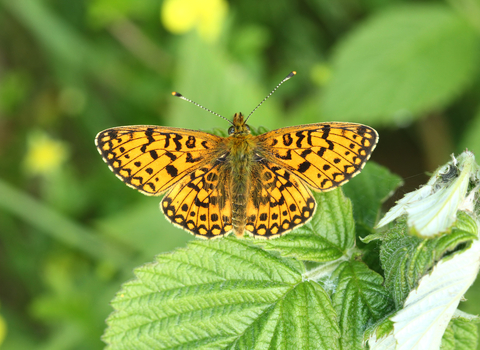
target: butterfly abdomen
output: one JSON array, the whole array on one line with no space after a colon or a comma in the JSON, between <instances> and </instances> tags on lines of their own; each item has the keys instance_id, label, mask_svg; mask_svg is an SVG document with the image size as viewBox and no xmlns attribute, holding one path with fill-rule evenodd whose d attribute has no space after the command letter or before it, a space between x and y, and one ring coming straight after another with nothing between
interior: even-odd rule
<instances>
[{"instance_id":1,"label":"butterfly abdomen","mask_svg":"<svg viewBox=\"0 0 480 350\"><path fill-rule=\"evenodd\" d=\"M245 135L238 137L232 137L229 144L230 152L228 161L230 165L231 172L230 181L230 189L232 204L232 223L236 236L243 236L246 223L247 211L247 203L250 193L252 181L251 177L255 144L251 135Z\"/></svg>"}]
</instances>

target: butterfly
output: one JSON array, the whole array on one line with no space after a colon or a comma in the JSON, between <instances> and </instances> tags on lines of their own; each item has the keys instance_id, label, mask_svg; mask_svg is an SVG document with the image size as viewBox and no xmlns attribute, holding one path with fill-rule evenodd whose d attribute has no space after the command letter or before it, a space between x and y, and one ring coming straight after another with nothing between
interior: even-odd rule
<instances>
[{"instance_id":1,"label":"butterfly","mask_svg":"<svg viewBox=\"0 0 480 350\"><path fill-rule=\"evenodd\" d=\"M310 189L317 191L329 191L341 186L361 171L378 142L378 133L372 128L362 124L339 122L327 122L286 127L254 136L246 123L247 119L240 112L234 115L226 138L204 132L179 128L143 125L115 127L100 132L95 139L97 149L111 170L120 180L144 194L155 196L165 194L160 204L160 208L170 222L199 237L210 238L223 236L233 231L239 238L248 232L259 238L278 237L309 221L314 214L317 205ZM296 73L292 72L259 104L257 108L284 82ZM177 93L172 93L183 99L196 104Z\"/></svg>"}]
</instances>

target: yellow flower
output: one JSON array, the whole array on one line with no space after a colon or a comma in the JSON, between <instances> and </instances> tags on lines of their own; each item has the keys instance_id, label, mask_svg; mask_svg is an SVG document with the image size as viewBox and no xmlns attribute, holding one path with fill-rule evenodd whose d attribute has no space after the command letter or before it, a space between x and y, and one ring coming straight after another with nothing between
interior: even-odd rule
<instances>
[{"instance_id":1,"label":"yellow flower","mask_svg":"<svg viewBox=\"0 0 480 350\"><path fill-rule=\"evenodd\" d=\"M208 42L212 42L216 40L219 35L228 10L228 3L224 0L164 0L161 12L162 22L166 29L175 34L182 34L187 32L196 27L202 39Z\"/></svg>"},{"instance_id":2,"label":"yellow flower","mask_svg":"<svg viewBox=\"0 0 480 350\"><path fill-rule=\"evenodd\" d=\"M5 321L1 315L0 318L0 347L5 337L7 329L7 326Z\"/></svg>"},{"instance_id":3,"label":"yellow flower","mask_svg":"<svg viewBox=\"0 0 480 350\"><path fill-rule=\"evenodd\" d=\"M27 153L24 160L25 170L32 175L47 175L54 172L64 163L68 156L68 149L66 143L50 138L46 133L39 131L35 131L30 134L27 141L28 145Z\"/></svg>"}]
</instances>

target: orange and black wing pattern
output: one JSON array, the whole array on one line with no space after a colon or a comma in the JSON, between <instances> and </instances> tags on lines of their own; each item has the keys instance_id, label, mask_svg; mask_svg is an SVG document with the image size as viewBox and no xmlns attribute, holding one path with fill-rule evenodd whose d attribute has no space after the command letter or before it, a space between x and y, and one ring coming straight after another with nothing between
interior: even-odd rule
<instances>
[{"instance_id":1,"label":"orange and black wing pattern","mask_svg":"<svg viewBox=\"0 0 480 350\"><path fill-rule=\"evenodd\" d=\"M288 232L298 226L302 225L311 219L314 214L316 207L316 203L309 189L297 177L287 170L263 159L261 170L257 180L252 189L252 193L247 204L246 223L245 229L254 235L259 238L269 238L279 236Z\"/></svg>"},{"instance_id":2,"label":"orange and black wing pattern","mask_svg":"<svg viewBox=\"0 0 480 350\"><path fill-rule=\"evenodd\" d=\"M105 130L99 133L95 140L97 148L110 169L124 182L129 186L147 195L160 195L191 172L205 164L210 163L214 149L223 138L203 132L177 128L150 126L133 126L117 127Z\"/></svg>"},{"instance_id":3,"label":"orange and black wing pattern","mask_svg":"<svg viewBox=\"0 0 480 350\"><path fill-rule=\"evenodd\" d=\"M161 209L169 220L174 224L202 238L212 238L222 236L229 232L233 229L232 220L231 199L227 188L229 181L228 174L219 170L218 165L213 165L202 167L194 171L184 178L181 183L175 186L166 194L161 203Z\"/></svg>"},{"instance_id":4,"label":"orange and black wing pattern","mask_svg":"<svg viewBox=\"0 0 480 350\"><path fill-rule=\"evenodd\" d=\"M360 172L369 158L378 141L378 134L373 128L360 124L336 122L312 124L289 127L274 130L258 136L264 150L262 154L266 159L287 169L316 191L326 191L331 190L345 183Z\"/></svg>"}]
</instances>

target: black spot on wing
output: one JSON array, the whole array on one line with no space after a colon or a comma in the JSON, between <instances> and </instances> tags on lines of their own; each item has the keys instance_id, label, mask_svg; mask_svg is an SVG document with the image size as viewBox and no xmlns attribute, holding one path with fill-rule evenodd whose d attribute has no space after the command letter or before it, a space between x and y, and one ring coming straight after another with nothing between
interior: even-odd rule
<instances>
[{"instance_id":1,"label":"black spot on wing","mask_svg":"<svg viewBox=\"0 0 480 350\"><path fill-rule=\"evenodd\" d=\"M178 171L176 167L172 165L167 165L165 168L167 172L172 178L177 176L178 175Z\"/></svg>"},{"instance_id":2,"label":"black spot on wing","mask_svg":"<svg viewBox=\"0 0 480 350\"><path fill-rule=\"evenodd\" d=\"M194 201L194 204L198 207L207 208L209 207L209 203L205 203L199 200L197 196Z\"/></svg>"},{"instance_id":3,"label":"black spot on wing","mask_svg":"<svg viewBox=\"0 0 480 350\"><path fill-rule=\"evenodd\" d=\"M292 158L291 154L292 150L286 150L288 151L284 154L286 155L282 155L278 153L276 153L276 156L281 159L287 160L291 160Z\"/></svg>"},{"instance_id":4,"label":"black spot on wing","mask_svg":"<svg viewBox=\"0 0 480 350\"><path fill-rule=\"evenodd\" d=\"M196 138L193 136L189 136L188 139L185 144L186 144L186 147L192 149L190 148L195 148L196 144Z\"/></svg>"},{"instance_id":5,"label":"black spot on wing","mask_svg":"<svg viewBox=\"0 0 480 350\"><path fill-rule=\"evenodd\" d=\"M367 134L368 130L365 126L362 126L358 127L356 131L357 131L357 132L360 136L364 137L364 136L366 132Z\"/></svg>"},{"instance_id":6,"label":"black spot on wing","mask_svg":"<svg viewBox=\"0 0 480 350\"><path fill-rule=\"evenodd\" d=\"M284 134L282 138L283 138L283 144L286 146L290 146L293 142L293 140L290 134L286 133L288 134Z\"/></svg>"},{"instance_id":7,"label":"black spot on wing","mask_svg":"<svg viewBox=\"0 0 480 350\"><path fill-rule=\"evenodd\" d=\"M166 153L165 151L165 157L166 155L169 159L170 158L171 161L175 161L177 158L177 156L176 155L172 153L167 151Z\"/></svg>"},{"instance_id":8,"label":"black spot on wing","mask_svg":"<svg viewBox=\"0 0 480 350\"><path fill-rule=\"evenodd\" d=\"M304 136L303 131L299 131L295 134L297 137L296 146L299 148L303 147L302 146L302 142L305 137L305 134Z\"/></svg>"},{"instance_id":9,"label":"black spot on wing","mask_svg":"<svg viewBox=\"0 0 480 350\"><path fill-rule=\"evenodd\" d=\"M152 150L149 152L152 159L155 160L159 157L157 152L154 150Z\"/></svg>"},{"instance_id":10,"label":"black spot on wing","mask_svg":"<svg viewBox=\"0 0 480 350\"><path fill-rule=\"evenodd\" d=\"M303 150L300 154L301 157L304 158L308 155L313 152L311 149L307 149Z\"/></svg>"},{"instance_id":11,"label":"black spot on wing","mask_svg":"<svg viewBox=\"0 0 480 350\"><path fill-rule=\"evenodd\" d=\"M301 163L298 168L298 171L302 173L306 172L309 169L311 165L311 163L307 161L306 161L302 163Z\"/></svg>"},{"instance_id":12,"label":"black spot on wing","mask_svg":"<svg viewBox=\"0 0 480 350\"><path fill-rule=\"evenodd\" d=\"M324 132L323 133L321 137L326 140L328 139L330 131L330 125L325 125L320 129Z\"/></svg>"},{"instance_id":13,"label":"black spot on wing","mask_svg":"<svg viewBox=\"0 0 480 350\"><path fill-rule=\"evenodd\" d=\"M194 163L199 161L203 159L203 157L202 156L194 157L192 155L189 151L186 156L186 162L189 163Z\"/></svg>"},{"instance_id":14,"label":"black spot on wing","mask_svg":"<svg viewBox=\"0 0 480 350\"><path fill-rule=\"evenodd\" d=\"M180 151L182 148L182 144L180 142L183 138L181 135L177 134L176 133L173 139L174 144L175 142L175 149L176 151Z\"/></svg>"},{"instance_id":15,"label":"black spot on wing","mask_svg":"<svg viewBox=\"0 0 480 350\"><path fill-rule=\"evenodd\" d=\"M147 128L147 130L145 132L145 136L147 137L149 145L150 144L152 143L156 140L153 137L153 133L154 129L152 128Z\"/></svg>"}]
</instances>

